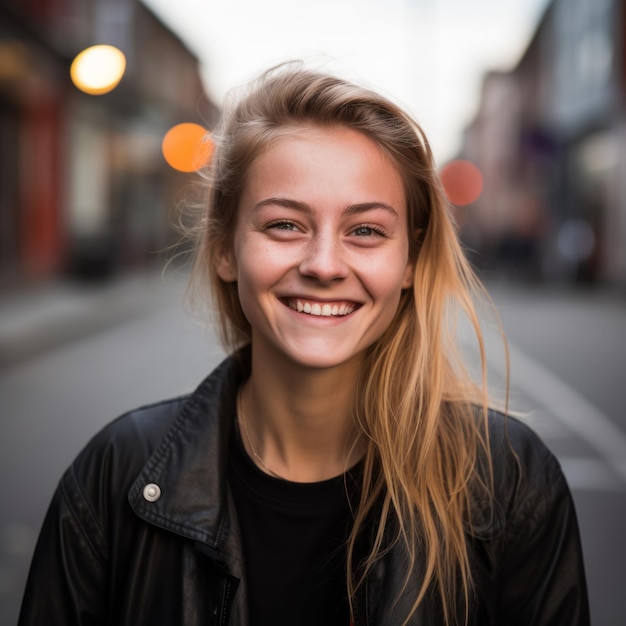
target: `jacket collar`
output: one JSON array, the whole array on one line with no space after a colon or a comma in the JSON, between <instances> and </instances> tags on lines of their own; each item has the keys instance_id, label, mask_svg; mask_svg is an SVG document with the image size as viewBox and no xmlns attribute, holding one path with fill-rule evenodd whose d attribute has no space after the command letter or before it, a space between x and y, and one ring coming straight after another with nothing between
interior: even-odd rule
<instances>
[{"instance_id":1,"label":"jacket collar","mask_svg":"<svg viewBox=\"0 0 626 626\"><path fill-rule=\"evenodd\" d=\"M183 403L181 410L132 485L128 495L131 506L138 516L154 525L201 543L210 551L221 552L229 531L226 470L230 431L235 413L237 391L244 377L240 359L230 356L218 366ZM156 498L144 495L144 491L152 485Z\"/></svg>"}]
</instances>

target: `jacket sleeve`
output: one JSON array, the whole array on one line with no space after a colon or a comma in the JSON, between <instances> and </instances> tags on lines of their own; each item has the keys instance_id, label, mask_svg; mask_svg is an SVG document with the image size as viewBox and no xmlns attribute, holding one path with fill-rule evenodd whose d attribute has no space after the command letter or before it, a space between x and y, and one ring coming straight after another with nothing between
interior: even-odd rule
<instances>
[{"instance_id":1,"label":"jacket sleeve","mask_svg":"<svg viewBox=\"0 0 626 626\"><path fill-rule=\"evenodd\" d=\"M83 495L75 478L74 471L71 466L62 479L54 495L42 527L31 565L21 609L18 626L94 626L106 623L106 546L104 536Z\"/></svg>"},{"instance_id":2,"label":"jacket sleeve","mask_svg":"<svg viewBox=\"0 0 626 626\"><path fill-rule=\"evenodd\" d=\"M514 626L555 626L559 625L588 626L590 622L586 585L578 525L573 501L568 486L557 461L537 438L530 453L522 448L519 460L522 472L515 491L514 503L506 524L499 598L499 623Z\"/></svg>"}]
</instances>

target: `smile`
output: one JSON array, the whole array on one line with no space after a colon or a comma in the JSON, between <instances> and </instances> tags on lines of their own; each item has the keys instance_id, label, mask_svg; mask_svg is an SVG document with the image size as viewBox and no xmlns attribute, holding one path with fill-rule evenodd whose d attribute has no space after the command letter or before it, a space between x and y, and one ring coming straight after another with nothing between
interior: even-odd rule
<instances>
[{"instance_id":1,"label":"smile","mask_svg":"<svg viewBox=\"0 0 626 626\"><path fill-rule=\"evenodd\" d=\"M299 312L316 316L323 316L327 317L334 316L346 316L353 312L358 306L356 303L350 302L322 303L293 298L289 298L287 301L288 306L292 309Z\"/></svg>"}]
</instances>

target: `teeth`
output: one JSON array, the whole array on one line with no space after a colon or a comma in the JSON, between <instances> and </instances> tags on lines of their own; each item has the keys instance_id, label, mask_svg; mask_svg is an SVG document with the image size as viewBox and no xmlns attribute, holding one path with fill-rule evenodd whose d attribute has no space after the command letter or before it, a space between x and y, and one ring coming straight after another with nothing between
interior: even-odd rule
<instances>
[{"instance_id":1,"label":"teeth","mask_svg":"<svg viewBox=\"0 0 626 626\"><path fill-rule=\"evenodd\" d=\"M349 314L355 309L354 305L346 304L324 304L304 302L300 300L289 299L288 303L291 309L316 316L323 316L327 317L334 316L344 316Z\"/></svg>"}]
</instances>

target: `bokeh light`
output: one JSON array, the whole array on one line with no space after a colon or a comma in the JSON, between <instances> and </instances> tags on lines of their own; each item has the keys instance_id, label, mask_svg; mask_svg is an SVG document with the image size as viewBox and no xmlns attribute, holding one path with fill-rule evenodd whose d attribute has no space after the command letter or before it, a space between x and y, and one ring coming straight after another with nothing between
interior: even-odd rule
<instances>
[{"instance_id":1,"label":"bokeh light","mask_svg":"<svg viewBox=\"0 0 626 626\"><path fill-rule=\"evenodd\" d=\"M483 177L478 167L469 161L465 160L455 160L446 164L441 170L440 175L443 186L449 200L454 204L458 206L464 206L472 203L480 197L483 187Z\"/></svg>"},{"instance_id":2,"label":"bokeh light","mask_svg":"<svg viewBox=\"0 0 626 626\"><path fill-rule=\"evenodd\" d=\"M167 163L173 168L182 172L193 172L208 164L213 152L213 145L206 129L196 123L181 123L171 128L164 137L162 143L162 152Z\"/></svg>"},{"instance_id":3,"label":"bokeh light","mask_svg":"<svg viewBox=\"0 0 626 626\"><path fill-rule=\"evenodd\" d=\"M112 91L119 83L124 74L126 67L126 59L124 53L116 47L109 45L96 45L85 49L77 55L72 63L70 70L71 78L76 87L82 91L91 95L101 95Z\"/></svg>"}]
</instances>

